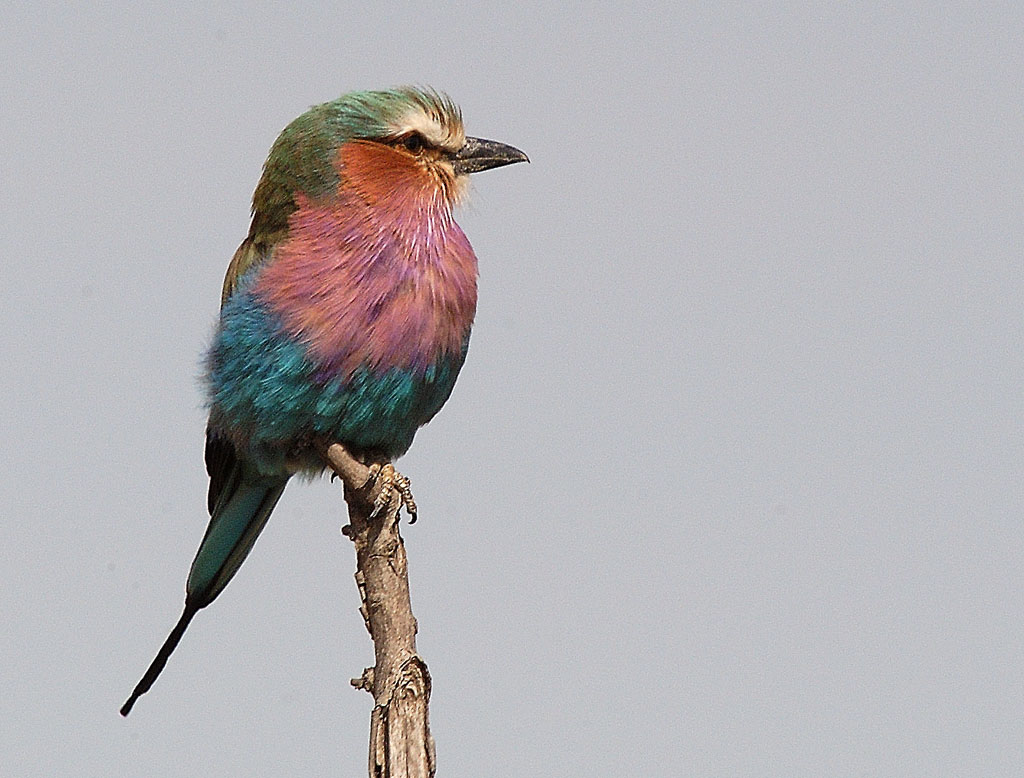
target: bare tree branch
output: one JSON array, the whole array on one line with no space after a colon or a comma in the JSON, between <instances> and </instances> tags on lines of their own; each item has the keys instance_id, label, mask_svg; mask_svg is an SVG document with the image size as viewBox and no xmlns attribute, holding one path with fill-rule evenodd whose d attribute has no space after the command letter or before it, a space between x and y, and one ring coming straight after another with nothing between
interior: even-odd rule
<instances>
[{"instance_id":1,"label":"bare tree branch","mask_svg":"<svg viewBox=\"0 0 1024 778\"><path fill-rule=\"evenodd\" d=\"M322 452L331 469L343 479L350 523L342 531L355 544L357 564L356 580L362 600L361 612L374 644L375 667L366 669L360 678L352 680L353 686L372 692L375 704L371 717L369 757L369 778L431 778L435 772L434 742L429 729L428 706L431 682L427 666L415 649L417 625L411 609L405 548L399 530L399 513L403 499L396 489L386 508L375 518L370 517L379 487L373 480L370 468L355 459L341 444L333 443Z\"/></svg>"}]
</instances>

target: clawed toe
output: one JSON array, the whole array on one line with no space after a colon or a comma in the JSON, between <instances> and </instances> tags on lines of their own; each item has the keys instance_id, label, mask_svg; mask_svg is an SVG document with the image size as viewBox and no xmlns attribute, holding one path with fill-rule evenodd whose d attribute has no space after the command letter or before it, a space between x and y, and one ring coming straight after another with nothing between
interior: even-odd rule
<instances>
[{"instance_id":1,"label":"clawed toe","mask_svg":"<svg viewBox=\"0 0 1024 778\"><path fill-rule=\"evenodd\" d=\"M369 467L369 475L363 489L377 487L377 493L369 519L375 519L390 504L393 494L397 492L401 501L401 507L405 508L410 517L410 523L414 523L417 519L417 507L411 491L411 483L409 479L397 471L391 463L375 463Z\"/></svg>"}]
</instances>

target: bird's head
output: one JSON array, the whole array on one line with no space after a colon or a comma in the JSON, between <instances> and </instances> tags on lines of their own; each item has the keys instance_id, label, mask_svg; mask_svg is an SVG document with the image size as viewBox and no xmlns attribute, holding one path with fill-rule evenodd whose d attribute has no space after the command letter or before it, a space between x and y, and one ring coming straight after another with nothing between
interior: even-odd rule
<instances>
[{"instance_id":1,"label":"bird's head","mask_svg":"<svg viewBox=\"0 0 1024 778\"><path fill-rule=\"evenodd\" d=\"M253 223L250 235L267 237L287 227L288 216L296 209L298 197L316 199L333 195L344 180L354 186L360 181L373 181L374 196L403 195L411 185L450 206L458 200L471 173L528 160L526 154L507 144L465 136L460 109L447 96L428 89L404 87L388 90L351 92L334 101L315 106L289 124L273 144L253 199Z\"/></svg>"}]
</instances>

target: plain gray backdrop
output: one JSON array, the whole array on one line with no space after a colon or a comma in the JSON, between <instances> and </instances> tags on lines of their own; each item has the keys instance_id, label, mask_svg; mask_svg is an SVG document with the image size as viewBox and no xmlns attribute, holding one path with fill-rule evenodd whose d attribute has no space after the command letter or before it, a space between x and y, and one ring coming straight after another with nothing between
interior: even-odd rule
<instances>
[{"instance_id":1,"label":"plain gray backdrop","mask_svg":"<svg viewBox=\"0 0 1024 778\"><path fill-rule=\"evenodd\" d=\"M0 748L4 776L363 776L370 698L347 684L373 657L360 615L339 485L292 483L238 578L194 623L159 681L126 721L116 713L179 614L188 566L206 525L200 363L217 315L222 272L248 227L248 204L270 143L299 112L351 89L417 83L447 91L461 104L469 133L518 145L533 163L481 174L460 221L480 257L480 307L468 361L448 407L420 434L400 468L413 479L422 520L405 531L422 652L433 674L432 720L441 776L987 776L1024 774L1024 675L1022 325L1024 15L1019 4L599 3L373 4L8 4L2 15L0 253L3 430Z\"/></svg>"}]
</instances>

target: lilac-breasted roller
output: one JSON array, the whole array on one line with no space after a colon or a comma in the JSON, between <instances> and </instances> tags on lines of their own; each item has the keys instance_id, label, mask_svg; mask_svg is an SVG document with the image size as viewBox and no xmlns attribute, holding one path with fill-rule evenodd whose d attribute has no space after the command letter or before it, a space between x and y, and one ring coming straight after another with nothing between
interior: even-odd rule
<instances>
[{"instance_id":1,"label":"lilac-breasted roller","mask_svg":"<svg viewBox=\"0 0 1024 778\"><path fill-rule=\"evenodd\" d=\"M476 304L477 261L469 242L451 215L471 173L527 160L526 154L508 145L465 136L460 110L445 96L423 88L355 92L311 109L288 125L273 145L253 197L251 229L230 262L223 288L220 320L206 361L205 384L210 412L206 435L205 460L210 479L208 502L211 519L187 579L184 611L153 662L120 711L125 716L156 679L196 612L214 600L244 561L292 475L323 473L322 442L339 442L362 460L386 465L407 451L418 428L430 420L448 399L466 355Z\"/></svg>"}]
</instances>

